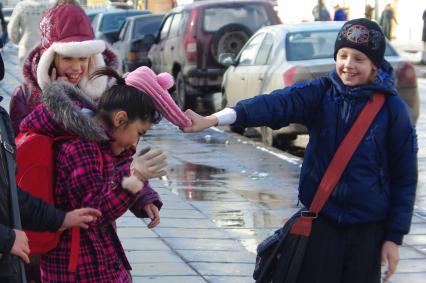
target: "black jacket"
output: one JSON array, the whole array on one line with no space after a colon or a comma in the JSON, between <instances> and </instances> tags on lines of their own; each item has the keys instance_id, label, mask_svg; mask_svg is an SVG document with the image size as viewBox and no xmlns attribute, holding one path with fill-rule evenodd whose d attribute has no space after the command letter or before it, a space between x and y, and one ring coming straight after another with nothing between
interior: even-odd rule
<instances>
[{"instance_id":1,"label":"black jacket","mask_svg":"<svg viewBox=\"0 0 426 283\"><path fill-rule=\"evenodd\" d=\"M13 230L10 197L10 190L7 169L6 159L4 147L0 143L0 282L20 282L17 277L18 263L18 258L10 254L15 238L15 234ZM65 213L56 209L50 205L22 190L18 188L18 195L21 219L23 229L34 231L55 231L59 229L63 222ZM6 111L0 106L0 123L5 123L7 131L8 142L14 145L14 136L9 117Z\"/></svg>"}]
</instances>

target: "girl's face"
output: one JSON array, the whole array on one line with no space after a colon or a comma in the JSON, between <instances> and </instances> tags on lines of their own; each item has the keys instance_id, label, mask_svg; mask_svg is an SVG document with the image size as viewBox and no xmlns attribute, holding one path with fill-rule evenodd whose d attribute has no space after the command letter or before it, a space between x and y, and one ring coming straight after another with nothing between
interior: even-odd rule
<instances>
[{"instance_id":1,"label":"girl's face","mask_svg":"<svg viewBox=\"0 0 426 283\"><path fill-rule=\"evenodd\" d=\"M345 85L350 86L355 86L369 83L373 81L377 71L377 69L372 62L364 53L359 51L355 49L345 47L345 48L340 48L336 56L336 71L341 80Z\"/></svg>"},{"instance_id":2,"label":"girl's face","mask_svg":"<svg viewBox=\"0 0 426 283\"><path fill-rule=\"evenodd\" d=\"M132 147L136 147L139 141L140 137L144 135L149 128L151 127L151 123L147 121L142 121L138 119L132 122L127 122L127 113L124 111L118 111L113 118L113 122L114 128L112 132L112 137L114 140L111 144L111 150L114 155L118 155L123 152L123 151Z\"/></svg>"},{"instance_id":3,"label":"girl's face","mask_svg":"<svg viewBox=\"0 0 426 283\"><path fill-rule=\"evenodd\" d=\"M54 64L57 78L61 77L63 79L75 85L79 83L82 77L86 74L88 67L89 62L89 58L85 57L78 58L74 57L65 56L58 54L55 55Z\"/></svg>"}]
</instances>

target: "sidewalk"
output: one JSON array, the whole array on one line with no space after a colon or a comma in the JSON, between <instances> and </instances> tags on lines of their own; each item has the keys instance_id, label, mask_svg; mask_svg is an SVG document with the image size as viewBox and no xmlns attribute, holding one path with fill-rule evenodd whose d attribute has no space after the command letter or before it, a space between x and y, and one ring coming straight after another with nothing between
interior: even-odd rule
<instances>
[{"instance_id":1,"label":"sidewalk","mask_svg":"<svg viewBox=\"0 0 426 283\"><path fill-rule=\"evenodd\" d=\"M150 231L144 222L127 213L117 221L118 233L133 269L132 274L135 282L178 283L214 282L221 283L246 283L253 282L251 277L255 260L255 249L258 243L282 225L282 221L296 210L297 196L297 178L300 168L301 160L276 149L263 146L244 137L212 129L200 133L182 134L177 128L166 122L162 122L148 132L142 143L162 148L168 155L168 178L153 180L151 184L161 196L164 205L161 211L161 224ZM426 213L416 209L413 219L410 235L406 236L400 255L401 259L397 273L392 278L392 283L426 283ZM16 56L4 50L3 55L6 66L6 75L0 86L0 91L10 94L21 79ZM235 165L234 160L244 158ZM275 168L275 174L271 168Z\"/></svg>"}]
</instances>

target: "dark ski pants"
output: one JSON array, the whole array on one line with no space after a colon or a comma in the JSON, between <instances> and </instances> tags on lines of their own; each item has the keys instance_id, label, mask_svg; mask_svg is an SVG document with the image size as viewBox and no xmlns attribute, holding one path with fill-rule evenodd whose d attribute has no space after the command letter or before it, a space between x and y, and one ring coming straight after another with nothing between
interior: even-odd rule
<instances>
[{"instance_id":1,"label":"dark ski pants","mask_svg":"<svg viewBox=\"0 0 426 283\"><path fill-rule=\"evenodd\" d=\"M375 223L355 225L337 225L321 217L313 220L312 232L307 247L301 271L297 283L380 283L381 259L381 250L384 239L384 223Z\"/></svg>"}]
</instances>

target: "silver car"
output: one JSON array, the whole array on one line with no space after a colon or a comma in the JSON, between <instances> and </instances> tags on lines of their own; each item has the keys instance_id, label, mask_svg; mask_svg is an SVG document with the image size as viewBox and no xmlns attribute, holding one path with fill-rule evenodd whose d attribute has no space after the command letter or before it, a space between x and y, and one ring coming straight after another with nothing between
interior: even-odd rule
<instances>
[{"instance_id":1,"label":"silver car","mask_svg":"<svg viewBox=\"0 0 426 283\"><path fill-rule=\"evenodd\" d=\"M335 40L343 22L317 22L313 23L304 23L293 25L277 25L264 27L256 32L243 47L236 58L229 54L220 54L221 63L229 66L224 75L222 86L222 92L224 103L228 106L233 106L240 100L248 98L288 86L294 83L325 75L335 67L335 62L333 57ZM414 121L419 117L419 98L416 75L414 66L402 59L388 41L384 58L392 64L396 75L398 92L411 108ZM301 134L307 133L306 128L298 124L293 124L275 131L265 127L255 129L261 134L263 142L269 145L286 143ZM243 133L243 129L231 128L237 132Z\"/></svg>"}]
</instances>

